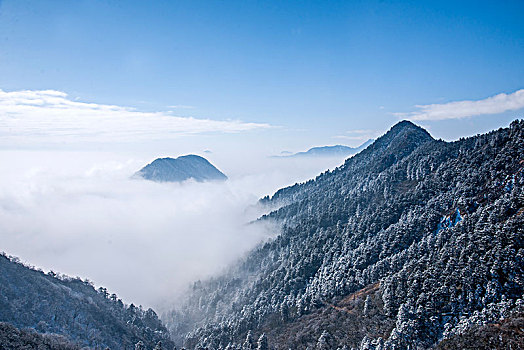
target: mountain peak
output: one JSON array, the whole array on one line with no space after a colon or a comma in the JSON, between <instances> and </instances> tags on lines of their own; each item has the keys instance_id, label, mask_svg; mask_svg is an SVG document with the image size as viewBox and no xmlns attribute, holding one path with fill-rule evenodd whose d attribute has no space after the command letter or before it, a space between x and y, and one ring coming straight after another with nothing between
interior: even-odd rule
<instances>
[{"instance_id":1,"label":"mountain peak","mask_svg":"<svg viewBox=\"0 0 524 350\"><path fill-rule=\"evenodd\" d=\"M183 160L192 160L208 162L205 158L198 155L193 154L189 154L187 155L180 156L176 159ZM173 159L171 158L165 158L168 159Z\"/></svg>"},{"instance_id":2,"label":"mountain peak","mask_svg":"<svg viewBox=\"0 0 524 350\"><path fill-rule=\"evenodd\" d=\"M201 182L213 180L226 180L227 176L225 175L215 167L206 159L198 155L191 154L173 158L168 157L155 159L153 162L147 165L135 174L135 175L148 180L159 182L180 182L192 178L197 181Z\"/></svg>"},{"instance_id":3,"label":"mountain peak","mask_svg":"<svg viewBox=\"0 0 524 350\"><path fill-rule=\"evenodd\" d=\"M403 120L392 126L390 130L376 141L375 144L381 146L381 148L389 147L398 148L396 147L405 148L414 148L423 143L433 140L432 136L423 128L407 120Z\"/></svg>"},{"instance_id":4,"label":"mountain peak","mask_svg":"<svg viewBox=\"0 0 524 350\"><path fill-rule=\"evenodd\" d=\"M367 165L369 171L373 170L379 172L407 156L424 143L434 140L430 134L424 129L409 121L405 120L399 122L390 128L390 130L380 137L368 147L357 155L352 161L364 161Z\"/></svg>"},{"instance_id":5,"label":"mountain peak","mask_svg":"<svg viewBox=\"0 0 524 350\"><path fill-rule=\"evenodd\" d=\"M426 139L428 137L432 139L431 135L423 128L417 125L410 121L406 120L402 120L391 127L391 128L386 135L391 132L393 133L408 132L406 131L420 133L421 135L425 135Z\"/></svg>"},{"instance_id":6,"label":"mountain peak","mask_svg":"<svg viewBox=\"0 0 524 350\"><path fill-rule=\"evenodd\" d=\"M416 128L421 128L412 122L408 120L403 120L401 121L400 121L394 125L393 125L392 129L395 128L403 128L407 127Z\"/></svg>"}]
</instances>

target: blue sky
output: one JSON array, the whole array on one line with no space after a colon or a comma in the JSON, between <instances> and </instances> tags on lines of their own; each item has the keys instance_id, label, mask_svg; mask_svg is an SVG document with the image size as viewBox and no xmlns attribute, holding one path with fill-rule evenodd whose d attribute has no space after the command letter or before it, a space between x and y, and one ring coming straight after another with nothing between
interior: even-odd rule
<instances>
[{"instance_id":1,"label":"blue sky","mask_svg":"<svg viewBox=\"0 0 524 350\"><path fill-rule=\"evenodd\" d=\"M236 121L237 126L213 124L183 141L195 148L232 147L253 143L261 147L271 143L268 153L286 149L296 151L310 146L335 143L355 145L381 133L401 118L411 118L426 127L437 137L452 139L506 125L523 112L522 96L511 95L524 88L524 2L520 1L398 1L288 1L154 1L4 1L0 5L0 88L5 92L53 90L65 93L70 101L134 108L139 112L158 113L215 121ZM479 115L461 115L444 120L418 118L419 105L442 105L454 101L483 100L501 93L507 94L513 109L490 107ZM35 130L30 123L9 146L14 147L28 129ZM43 129L60 127L59 121L39 124ZM137 123L126 128L147 128L148 123ZM12 131L13 125L3 122L4 127ZM37 118L48 118L45 112Z\"/></svg>"}]
</instances>

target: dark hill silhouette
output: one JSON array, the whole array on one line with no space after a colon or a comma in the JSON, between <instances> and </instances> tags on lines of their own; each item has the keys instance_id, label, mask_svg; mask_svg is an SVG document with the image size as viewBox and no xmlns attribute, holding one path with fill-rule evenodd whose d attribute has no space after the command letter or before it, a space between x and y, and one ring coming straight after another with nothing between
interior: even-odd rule
<instances>
[{"instance_id":1,"label":"dark hill silhouette","mask_svg":"<svg viewBox=\"0 0 524 350\"><path fill-rule=\"evenodd\" d=\"M0 322L6 322L18 328L27 328L40 332L61 335L73 343L94 348L132 349L137 342L141 341L151 349L160 341L172 347L168 332L152 309L144 310L133 305L125 305L114 294L110 295L104 287L97 290L88 282L76 278L60 277L53 273L46 273L27 267L4 255L0 255ZM4 324L0 329L0 343L8 342L33 344L37 343L52 344L51 348L70 348L68 341L53 337L45 337L14 329Z\"/></svg>"},{"instance_id":2,"label":"dark hill silhouette","mask_svg":"<svg viewBox=\"0 0 524 350\"><path fill-rule=\"evenodd\" d=\"M185 155L175 159L171 158L158 158L140 170L134 175L142 178L158 182L181 182L192 178L193 179L200 182L216 180L222 181L227 180L227 176L222 173L208 161L204 158L196 155Z\"/></svg>"}]
</instances>

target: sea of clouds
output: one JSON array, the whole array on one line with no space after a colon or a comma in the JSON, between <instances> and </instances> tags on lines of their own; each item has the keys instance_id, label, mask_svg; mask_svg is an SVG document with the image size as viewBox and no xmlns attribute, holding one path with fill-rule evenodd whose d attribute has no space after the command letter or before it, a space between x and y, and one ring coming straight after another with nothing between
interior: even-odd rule
<instances>
[{"instance_id":1,"label":"sea of clouds","mask_svg":"<svg viewBox=\"0 0 524 350\"><path fill-rule=\"evenodd\" d=\"M258 205L258 199L266 194L271 194L280 187L310 178L341 160L294 160L290 159L238 160L218 160L225 168L230 180L223 182L198 183L190 180L183 183L158 183L132 178L133 173L152 160L123 154L56 151L1 151L0 158L4 169L0 176L0 234L1 250L39 268L88 279L114 292L125 301L161 309L173 305L178 294L194 281L217 274L258 244L279 234L278 226L268 223L251 224L267 209Z\"/></svg>"}]
</instances>

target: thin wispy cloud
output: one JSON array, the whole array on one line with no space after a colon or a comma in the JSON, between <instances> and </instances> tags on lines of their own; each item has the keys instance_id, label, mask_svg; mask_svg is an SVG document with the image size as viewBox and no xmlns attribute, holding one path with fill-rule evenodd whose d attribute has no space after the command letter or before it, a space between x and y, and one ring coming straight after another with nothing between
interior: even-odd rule
<instances>
[{"instance_id":1,"label":"thin wispy cloud","mask_svg":"<svg viewBox=\"0 0 524 350\"><path fill-rule=\"evenodd\" d=\"M367 129L352 129L354 130L349 130L345 132L348 134L368 134L377 132L375 130Z\"/></svg>"},{"instance_id":2,"label":"thin wispy cloud","mask_svg":"<svg viewBox=\"0 0 524 350\"><path fill-rule=\"evenodd\" d=\"M134 155L106 152L78 151L26 151L0 150L0 163L5 165L5 171L0 172L0 250L40 267L92 280L116 293L126 301L153 307L171 306L178 301L176 296L195 281L218 273L259 243L279 233L279 227L268 223L247 224L267 212L268 208L257 205L258 199L286 185L304 181L327 169L340 165L341 159L296 159L288 161L271 158L239 158L226 154L221 158L229 162L226 173L230 177L228 181L200 183L190 180L183 183L159 183L133 178L133 174L150 161ZM219 161L215 164L222 169L225 162Z\"/></svg>"},{"instance_id":3,"label":"thin wispy cloud","mask_svg":"<svg viewBox=\"0 0 524 350\"><path fill-rule=\"evenodd\" d=\"M332 137L336 139L349 140L354 140L361 141L368 140L369 138L369 137L361 135L356 136L346 135L336 135Z\"/></svg>"},{"instance_id":4,"label":"thin wispy cloud","mask_svg":"<svg viewBox=\"0 0 524 350\"><path fill-rule=\"evenodd\" d=\"M168 108L175 109L193 109L196 107L189 105L171 105L167 107L170 107Z\"/></svg>"},{"instance_id":5,"label":"thin wispy cloud","mask_svg":"<svg viewBox=\"0 0 524 350\"><path fill-rule=\"evenodd\" d=\"M413 120L435 120L458 119L490 114L495 114L517 110L524 108L524 88L509 94L502 93L480 100L472 100L456 101L442 104L416 105L417 110L410 113L394 113L396 116Z\"/></svg>"},{"instance_id":6,"label":"thin wispy cloud","mask_svg":"<svg viewBox=\"0 0 524 350\"><path fill-rule=\"evenodd\" d=\"M354 130L349 130L344 133L346 134L342 134L333 136L333 138L342 140L353 141L366 141L368 140L376 137L378 133L377 131L369 129L352 129Z\"/></svg>"},{"instance_id":7,"label":"thin wispy cloud","mask_svg":"<svg viewBox=\"0 0 524 350\"><path fill-rule=\"evenodd\" d=\"M236 133L268 128L270 124L260 123L252 123L235 120L216 120L174 116L169 112L145 112L128 107L104 104L90 103L70 98L65 92L51 90L28 90L7 92L0 89L0 135L4 141L15 142L50 142L92 141L97 142L124 142L142 140L153 140L170 138L185 135L213 133Z\"/></svg>"}]
</instances>

